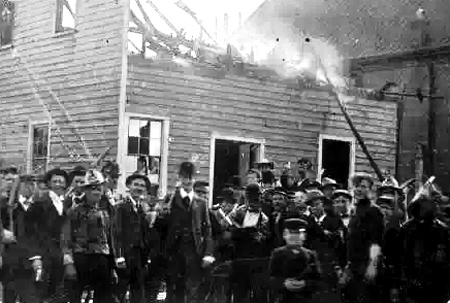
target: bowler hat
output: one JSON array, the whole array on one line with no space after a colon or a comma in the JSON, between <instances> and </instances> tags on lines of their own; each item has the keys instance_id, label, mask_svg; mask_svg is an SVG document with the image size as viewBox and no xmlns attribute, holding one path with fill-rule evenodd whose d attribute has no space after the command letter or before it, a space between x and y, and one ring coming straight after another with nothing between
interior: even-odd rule
<instances>
[{"instance_id":1,"label":"bowler hat","mask_svg":"<svg viewBox=\"0 0 450 303\"><path fill-rule=\"evenodd\" d=\"M126 186L128 187L134 180L139 179L144 180L147 192L150 192L151 190L151 183L149 179L146 175L141 174L137 172L135 172L126 178Z\"/></svg>"},{"instance_id":2,"label":"bowler hat","mask_svg":"<svg viewBox=\"0 0 450 303\"><path fill-rule=\"evenodd\" d=\"M261 190L259 185L257 184L250 184L245 187L245 194L251 196L256 196L261 194Z\"/></svg>"},{"instance_id":3,"label":"bowler hat","mask_svg":"<svg viewBox=\"0 0 450 303\"><path fill-rule=\"evenodd\" d=\"M196 173L196 169L195 165L191 162L182 162L180 165L178 173L180 176L189 177L193 177Z\"/></svg>"},{"instance_id":4,"label":"bowler hat","mask_svg":"<svg viewBox=\"0 0 450 303\"><path fill-rule=\"evenodd\" d=\"M380 197L384 192L389 191L393 191L398 193L399 194L403 194L403 191L396 179L393 177L389 177L384 180L381 185L377 190L377 193Z\"/></svg>"},{"instance_id":5,"label":"bowler hat","mask_svg":"<svg viewBox=\"0 0 450 303\"><path fill-rule=\"evenodd\" d=\"M9 165L11 166L1 167L0 168L0 173L7 174L14 174L14 175L18 174L19 171L17 167L13 165Z\"/></svg>"},{"instance_id":6,"label":"bowler hat","mask_svg":"<svg viewBox=\"0 0 450 303\"><path fill-rule=\"evenodd\" d=\"M91 169L86 172L83 184L79 187L83 188L87 188L93 186L101 185L105 183L105 179L103 175L100 171L92 169Z\"/></svg>"}]
</instances>

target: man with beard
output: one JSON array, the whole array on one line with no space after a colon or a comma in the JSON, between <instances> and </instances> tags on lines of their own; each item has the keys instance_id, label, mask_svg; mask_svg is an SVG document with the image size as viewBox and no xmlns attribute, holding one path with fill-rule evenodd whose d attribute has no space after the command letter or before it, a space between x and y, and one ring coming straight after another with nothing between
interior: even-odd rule
<instances>
[{"instance_id":1,"label":"man with beard","mask_svg":"<svg viewBox=\"0 0 450 303\"><path fill-rule=\"evenodd\" d=\"M65 268L65 277L68 283L69 299L70 303L79 303L83 292L87 287L94 291L94 302L99 303L109 303L114 302L115 298L112 286L113 283L117 283L116 263L114 251L114 220L110 215L109 210L102 206L101 200L106 198L104 195L104 179L102 173L96 170L89 170L86 175L82 188L86 196L85 202L70 210L61 232L62 244L63 260Z\"/></svg>"},{"instance_id":2,"label":"man with beard","mask_svg":"<svg viewBox=\"0 0 450 303\"><path fill-rule=\"evenodd\" d=\"M145 290L144 285L146 274L148 256L149 250L148 239L149 223L146 219L146 215L144 211L145 196L150 192L151 184L147 176L135 173L126 178L126 184L130 193L123 202L117 205L116 219L117 249L117 257L124 261L126 270L126 276L130 290L130 303L141 303L145 300L144 296ZM117 263L123 263L118 261Z\"/></svg>"},{"instance_id":3,"label":"man with beard","mask_svg":"<svg viewBox=\"0 0 450 303\"><path fill-rule=\"evenodd\" d=\"M200 302L204 299L196 296L202 279L203 269L211 265L216 260L213 256L213 242L211 225L207 201L195 194L193 187L196 168L192 162L182 162L178 171L179 185L174 194L167 198L163 209L153 228L159 232L162 252L167 262L166 273L168 303Z\"/></svg>"},{"instance_id":4,"label":"man with beard","mask_svg":"<svg viewBox=\"0 0 450 303\"><path fill-rule=\"evenodd\" d=\"M423 189L414 197L410 204L412 214L412 218L401 227L398 239L397 253L398 259L395 267L397 276L401 281L400 288L405 302L422 303L444 303L448 301L450 296L450 232L448 227L436 218L437 204L432 198L433 192L428 188L429 184L425 184ZM393 288L392 293L399 293L399 289Z\"/></svg>"},{"instance_id":5,"label":"man with beard","mask_svg":"<svg viewBox=\"0 0 450 303\"><path fill-rule=\"evenodd\" d=\"M355 201L355 206L349 222L348 239L348 263L345 274L347 278L346 297L349 303L372 302L377 300L377 296L376 289L373 289L372 283L377 275L377 267L380 260L382 242L384 231L384 222L383 215L379 208L371 202L369 198L374 182L373 178L369 174L363 173L357 173L352 177L353 193Z\"/></svg>"}]
</instances>

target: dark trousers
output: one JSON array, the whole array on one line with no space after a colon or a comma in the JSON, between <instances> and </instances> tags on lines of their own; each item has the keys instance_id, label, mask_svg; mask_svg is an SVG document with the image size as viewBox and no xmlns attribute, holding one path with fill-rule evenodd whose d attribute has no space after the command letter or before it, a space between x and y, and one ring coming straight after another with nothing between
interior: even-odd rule
<instances>
[{"instance_id":1,"label":"dark trousers","mask_svg":"<svg viewBox=\"0 0 450 303\"><path fill-rule=\"evenodd\" d=\"M112 281L112 262L109 256L97 254L95 255L75 254L74 259L75 267L77 271L77 281L70 283L69 289L70 303L79 303L83 292L87 287L94 292L94 303L108 303L115 302L115 296L113 292Z\"/></svg>"},{"instance_id":2,"label":"dark trousers","mask_svg":"<svg viewBox=\"0 0 450 303\"><path fill-rule=\"evenodd\" d=\"M152 258L151 262L148 266L147 274L145 278L145 297L148 303L156 303L158 295L165 281L165 277L167 265L167 261L161 256L157 256Z\"/></svg>"},{"instance_id":3,"label":"dark trousers","mask_svg":"<svg viewBox=\"0 0 450 303\"><path fill-rule=\"evenodd\" d=\"M22 303L40 303L40 294L38 290L38 285L33 280L34 272L31 270L19 275L18 276L16 272L11 275L6 275L2 281L2 297L3 295L2 303L16 303L18 296Z\"/></svg>"},{"instance_id":4,"label":"dark trousers","mask_svg":"<svg viewBox=\"0 0 450 303\"><path fill-rule=\"evenodd\" d=\"M256 259L252 260L234 261L232 264L230 281L231 279L231 284L233 299L234 303L255 302L262 303L267 301L269 285L268 284L268 259Z\"/></svg>"},{"instance_id":5,"label":"dark trousers","mask_svg":"<svg viewBox=\"0 0 450 303\"><path fill-rule=\"evenodd\" d=\"M147 261L146 257L140 248L133 248L125 254L126 266L127 266L128 282L130 289L130 303L141 303L145 302L145 281Z\"/></svg>"},{"instance_id":6,"label":"dark trousers","mask_svg":"<svg viewBox=\"0 0 450 303\"><path fill-rule=\"evenodd\" d=\"M380 289L375 282L370 282L365 279L365 274L360 271L353 271L350 279L344 290L344 297L346 303L378 303L380 299Z\"/></svg>"},{"instance_id":7,"label":"dark trousers","mask_svg":"<svg viewBox=\"0 0 450 303\"><path fill-rule=\"evenodd\" d=\"M171 254L168 259L166 276L167 296L167 303L189 303L202 302L202 299L199 293L199 291L201 284L202 273L201 262L201 257L196 254L192 248L184 250L180 249L178 253Z\"/></svg>"}]
</instances>

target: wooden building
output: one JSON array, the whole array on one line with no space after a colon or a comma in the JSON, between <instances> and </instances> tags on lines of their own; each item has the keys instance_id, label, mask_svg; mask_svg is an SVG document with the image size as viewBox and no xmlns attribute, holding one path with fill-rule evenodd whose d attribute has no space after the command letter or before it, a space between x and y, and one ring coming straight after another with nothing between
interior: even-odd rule
<instances>
[{"instance_id":1,"label":"wooden building","mask_svg":"<svg viewBox=\"0 0 450 303\"><path fill-rule=\"evenodd\" d=\"M275 40L280 35L279 26L285 24L293 24L291 32L299 32L312 37L324 37L336 46L341 54L347 58L346 72L348 76L353 78L359 87L380 89L387 81L397 83L399 92L407 94L397 97L399 130L396 176L400 181L415 177L417 149L422 149L424 156L424 173L429 176L435 175L437 182L445 191L450 192L449 130L450 126L449 86L450 30L448 19L450 8L446 0L422 1L411 0L399 1L347 0L343 1L307 0L300 2L293 0L266 0L243 25L235 35L234 41L238 45L256 37L268 37ZM414 96L418 88L425 95L431 94L436 98L430 103L427 97L421 101Z\"/></svg>"},{"instance_id":2,"label":"wooden building","mask_svg":"<svg viewBox=\"0 0 450 303\"><path fill-rule=\"evenodd\" d=\"M216 190L232 175L243 175L252 164L264 158L274 161L279 167L288 162L295 163L300 156L310 158L319 172L324 169L326 174L346 183L350 174L356 171L372 171L367 160L356 142L336 102L327 91L317 85L303 85L301 81L281 79L260 68L246 64L231 64L230 56L222 63L185 59L188 64L181 64L173 60L145 59L145 53L129 53L128 33L123 31L124 24L128 24L129 2L76 0L76 29L55 33L57 17L48 18L52 10L55 17L60 10L49 0L41 1L25 0L16 5L12 44L15 52L5 45L0 52L1 147L0 155L8 161L20 164L31 171L42 162L45 169L53 166L71 167L90 158L80 142L79 133L93 158L110 145L114 146L111 153L120 164L124 177L145 165L153 183L159 184L159 195L163 195L175 184L178 163L191 159L197 163L199 178L207 179ZM350 96L345 105L375 159L383 170L393 170L395 166L396 104L388 101L381 102ZM169 43L169 36L152 33L158 37Z\"/></svg>"}]
</instances>

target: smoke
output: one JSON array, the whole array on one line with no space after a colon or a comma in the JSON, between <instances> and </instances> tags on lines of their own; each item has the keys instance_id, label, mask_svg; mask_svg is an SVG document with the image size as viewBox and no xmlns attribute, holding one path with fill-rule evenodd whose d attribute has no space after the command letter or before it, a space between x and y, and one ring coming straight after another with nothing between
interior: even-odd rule
<instances>
[{"instance_id":1,"label":"smoke","mask_svg":"<svg viewBox=\"0 0 450 303\"><path fill-rule=\"evenodd\" d=\"M280 23L274 22L276 37L272 34L246 32L238 37L231 38L230 44L241 51L241 57L245 60L253 55L253 62L249 62L274 69L280 77L287 78L305 78L332 85L337 88L342 88L347 86L347 82L343 75L344 71L343 58L336 47L325 38L312 36L307 33L295 33L293 27ZM249 51L253 52L251 55Z\"/></svg>"}]
</instances>

